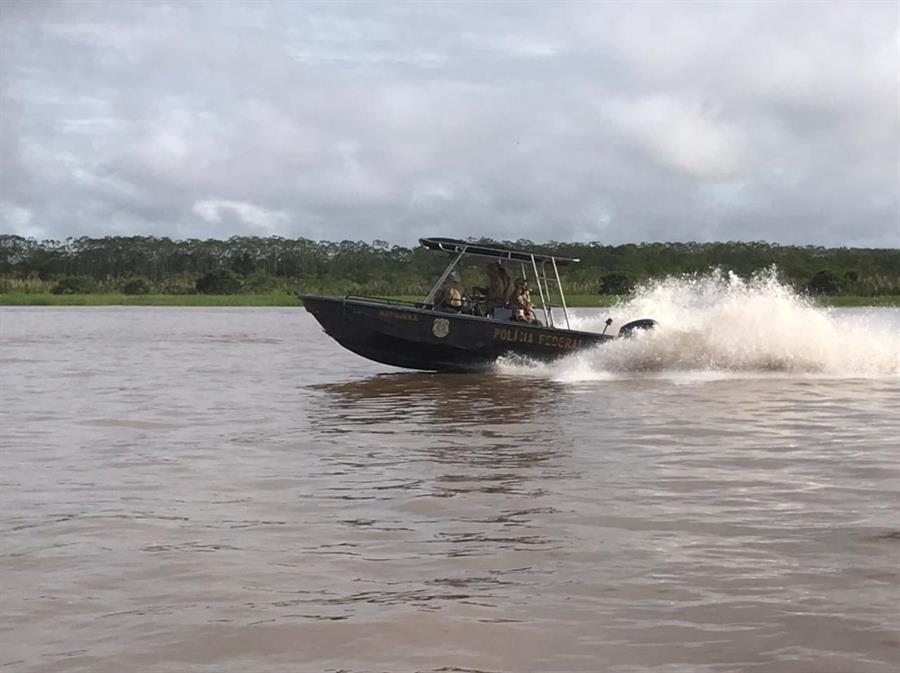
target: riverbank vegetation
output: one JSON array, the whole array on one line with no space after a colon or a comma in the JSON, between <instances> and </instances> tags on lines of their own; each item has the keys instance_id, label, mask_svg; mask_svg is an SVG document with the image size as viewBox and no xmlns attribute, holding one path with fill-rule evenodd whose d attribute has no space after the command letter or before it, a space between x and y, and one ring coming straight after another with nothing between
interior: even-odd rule
<instances>
[{"instance_id":1,"label":"riverbank vegetation","mask_svg":"<svg viewBox=\"0 0 900 673\"><path fill-rule=\"evenodd\" d=\"M155 237L70 238L60 242L5 235L0 236L0 304L108 304L221 306L226 305L297 305L296 292L344 295L423 297L446 262L446 257L417 248L408 248L383 242L319 241L273 237L233 237L227 240L177 240ZM695 243L650 243L610 246L597 243L534 243L528 240L500 244L580 259L582 263L559 268L572 305L602 306L632 292L637 284L665 276L704 273L715 267L745 277L774 266L781 280L801 292L819 296L834 305L897 305L900 292L900 250L776 245L761 242ZM483 264L473 259L462 271L463 282L472 286L485 284Z\"/></svg>"},{"instance_id":2,"label":"riverbank vegetation","mask_svg":"<svg viewBox=\"0 0 900 673\"><path fill-rule=\"evenodd\" d=\"M119 293L77 294L26 293L0 293L0 306L110 306L114 305L137 306L233 307L300 307L302 303L295 294L169 295L160 294L130 295ZM900 295L886 295L875 297L847 296L818 296L813 299L820 306L846 307L871 306L900 306ZM577 294L566 297L569 308L609 307L628 299L629 295L591 295ZM382 298L413 302L423 300L422 296L405 295Z\"/></svg>"}]
</instances>

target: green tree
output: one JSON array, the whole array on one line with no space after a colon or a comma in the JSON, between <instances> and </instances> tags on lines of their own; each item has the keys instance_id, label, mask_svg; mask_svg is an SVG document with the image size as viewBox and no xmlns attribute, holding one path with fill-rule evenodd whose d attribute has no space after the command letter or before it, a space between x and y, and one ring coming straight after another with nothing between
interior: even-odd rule
<instances>
[{"instance_id":1,"label":"green tree","mask_svg":"<svg viewBox=\"0 0 900 673\"><path fill-rule=\"evenodd\" d=\"M84 294L93 292L97 285L93 278L86 276L66 276L57 281L50 291L54 294Z\"/></svg>"},{"instance_id":2,"label":"green tree","mask_svg":"<svg viewBox=\"0 0 900 673\"><path fill-rule=\"evenodd\" d=\"M626 274L617 272L607 274L600 279L599 290L600 294L613 295L620 295L632 293L635 283L634 279Z\"/></svg>"},{"instance_id":3,"label":"green tree","mask_svg":"<svg viewBox=\"0 0 900 673\"><path fill-rule=\"evenodd\" d=\"M139 295L148 294L150 291L150 285L146 278L139 277L128 279L122 286L122 290L125 295Z\"/></svg>"},{"instance_id":4,"label":"green tree","mask_svg":"<svg viewBox=\"0 0 900 673\"><path fill-rule=\"evenodd\" d=\"M198 279L195 286L198 293L216 295L236 294L241 288L241 280L229 269L216 269L205 274Z\"/></svg>"},{"instance_id":5,"label":"green tree","mask_svg":"<svg viewBox=\"0 0 900 673\"><path fill-rule=\"evenodd\" d=\"M840 283L837 277L829 270L820 270L811 277L807 284L807 289L811 294L822 295L833 295L838 294L841 290Z\"/></svg>"}]
</instances>

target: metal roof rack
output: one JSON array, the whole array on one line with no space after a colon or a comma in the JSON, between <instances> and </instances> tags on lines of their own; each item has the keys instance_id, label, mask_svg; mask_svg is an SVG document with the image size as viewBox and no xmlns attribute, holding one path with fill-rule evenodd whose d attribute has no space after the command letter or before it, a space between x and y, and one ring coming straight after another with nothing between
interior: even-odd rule
<instances>
[{"instance_id":1,"label":"metal roof rack","mask_svg":"<svg viewBox=\"0 0 900 673\"><path fill-rule=\"evenodd\" d=\"M523 262L545 262L554 261L559 266L566 264L580 262L578 258L569 258L526 251L515 250L498 244L483 245L457 239L432 237L419 239L420 244L427 249L453 254L463 254L496 259L505 259Z\"/></svg>"}]
</instances>

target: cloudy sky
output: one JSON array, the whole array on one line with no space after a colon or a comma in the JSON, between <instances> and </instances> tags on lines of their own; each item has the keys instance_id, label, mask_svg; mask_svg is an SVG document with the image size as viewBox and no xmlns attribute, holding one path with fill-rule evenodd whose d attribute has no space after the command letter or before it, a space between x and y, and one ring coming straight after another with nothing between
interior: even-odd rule
<instances>
[{"instance_id":1,"label":"cloudy sky","mask_svg":"<svg viewBox=\"0 0 900 673\"><path fill-rule=\"evenodd\" d=\"M0 0L0 232L39 237L151 234L181 238L250 235L413 242L421 234L604 242L750 240L808 244L900 247L900 0L839 2L489 2L103 2Z\"/></svg>"}]
</instances>

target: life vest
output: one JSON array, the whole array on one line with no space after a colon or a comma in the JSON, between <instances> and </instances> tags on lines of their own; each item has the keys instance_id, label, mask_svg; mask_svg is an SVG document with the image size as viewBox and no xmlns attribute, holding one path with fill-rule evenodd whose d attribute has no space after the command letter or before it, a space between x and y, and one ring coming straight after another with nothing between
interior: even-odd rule
<instances>
[{"instance_id":1,"label":"life vest","mask_svg":"<svg viewBox=\"0 0 900 673\"><path fill-rule=\"evenodd\" d=\"M462 305L462 293L459 287L454 284L449 284L444 287L443 298L443 303L459 309Z\"/></svg>"}]
</instances>

